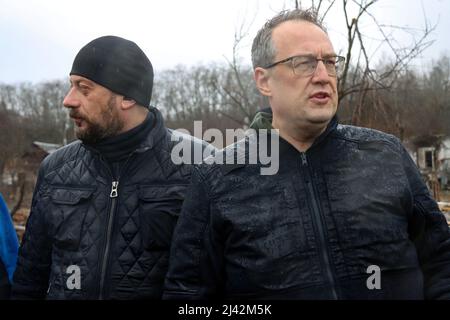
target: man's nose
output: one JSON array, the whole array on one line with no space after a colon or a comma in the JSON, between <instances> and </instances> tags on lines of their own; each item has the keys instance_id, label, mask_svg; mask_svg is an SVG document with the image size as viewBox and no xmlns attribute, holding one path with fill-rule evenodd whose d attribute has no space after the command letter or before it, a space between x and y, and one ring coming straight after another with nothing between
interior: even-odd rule
<instances>
[{"instance_id":1,"label":"man's nose","mask_svg":"<svg viewBox=\"0 0 450 320\"><path fill-rule=\"evenodd\" d=\"M76 96L74 88L72 87L66 95L63 101L63 103L64 107L69 108L74 108L79 107L80 103Z\"/></svg>"},{"instance_id":2,"label":"man's nose","mask_svg":"<svg viewBox=\"0 0 450 320\"><path fill-rule=\"evenodd\" d=\"M318 82L325 83L330 82L330 76L323 61L321 60L319 60L315 70L313 74L313 78L312 78L314 82Z\"/></svg>"}]
</instances>

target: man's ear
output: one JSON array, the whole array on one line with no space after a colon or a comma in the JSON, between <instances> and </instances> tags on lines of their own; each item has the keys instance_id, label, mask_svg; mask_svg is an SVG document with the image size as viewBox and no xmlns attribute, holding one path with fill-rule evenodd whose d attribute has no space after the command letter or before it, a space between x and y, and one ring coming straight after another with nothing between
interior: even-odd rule
<instances>
[{"instance_id":1,"label":"man's ear","mask_svg":"<svg viewBox=\"0 0 450 320\"><path fill-rule=\"evenodd\" d=\"M269 84L269 70L260 67L256 67L254 71L254 78L256 85L256 86L262 95L267 96L271 96L271 90Z\"/></svg>"},{"instance_id":2,"label":"man's ear","mask_svg":"<svg viewBox=\"0 0 450 320\"><path fill-rule=\"evenodd\" d=\"M135 105L136 105L136 101L130 98L124 97L122 100L121 104L121 108L124 110L128 110L129 109Z\"/></svg>"}]
</instances>

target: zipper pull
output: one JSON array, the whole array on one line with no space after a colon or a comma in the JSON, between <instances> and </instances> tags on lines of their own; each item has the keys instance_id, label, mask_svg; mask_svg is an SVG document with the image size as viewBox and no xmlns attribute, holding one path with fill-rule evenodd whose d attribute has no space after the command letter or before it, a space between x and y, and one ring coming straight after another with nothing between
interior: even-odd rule
<instances>
[{"instance_id":1,"label":"zipper pull","mask_svg":"<svg viewBox=\"0 0 450 320\"><path fill-rule=\"evenodd\" d=\"M52 284L52 282L50 282L47 290L47 296L49 294Z\"/></svg>"},{"instance_id":2,"label":"zipper pull","mask_svg":"<svg viewBox=\"0 0 450 320\"><path fill-rule=\"evenodd\" d=\"M301 153L302 164L303 166L307 166L308 164L307 160L306 155L305 153Z\"/></svg>"},{"instance_id":3,"label":"zipper pull","mask_svg":"<svg viewBox=\"0 0 450 320\"><path fill-rule=\"evenodd\" d=\"M112 187L110 195L111 198L116 198L118 195L118 186L119 182L117 181L112 181Z\"/></svg>"}]
</instances>

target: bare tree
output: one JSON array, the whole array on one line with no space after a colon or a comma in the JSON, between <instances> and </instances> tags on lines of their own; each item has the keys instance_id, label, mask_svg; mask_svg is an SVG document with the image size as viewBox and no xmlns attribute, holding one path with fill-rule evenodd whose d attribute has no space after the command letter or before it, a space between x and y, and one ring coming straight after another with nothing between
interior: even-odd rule
<instances>
[{"instance_id":1,"label":"bare tree","mask_svg":"<svg viewBox=\"0 0 450 320\"><path fill-rule=\"evenodd\" d=\"M397 75L407 70L412 60L432 44L429 38L436 25L432 26L425 20L425 28L415 31L414 40L412 44L405 46L397 43L392 35L392 30L412 33L413 29L400 26L381 24L371 12L372 7L380 1L374 0L369 1L365 0L342 0L341 2L347 33L346 62L342 73L339 78L339 97L340 101L350 95L354 94L358 97L353 100L354 104L348 106L354 110L350 119L351 124L364 125L361 120L362 108L370 108L370 113L387 113L388 110L381 110L385 104L375 102L381 99L373 95L380 95L393 88L393 84ZM389 65L385 65L382 71L374 66L373 55L383 46L388 49L389 55L391 61ZM360 27L364 22L376 27L379 33L378 47L372 53L367 50L367 43L375 40L373 35L364 34L364 30ZM371 95L373 104L369 105L365 103L368 96L368 91L372 91ZM350 7L358 9L356 15L349 16ZM331 5L336 5L335 1L329 1ZM329 6L323 15L329 11ZM399 116L390 114L395 117Z\"/></svg>"},{"instance_id":2,"label":"bare tree","mask_svg":"<svg viewBox=\"0 0 450 320\"><path fill-rule=\"evenodd\" d=\"M229 70L229 77L227 82L217 85L216 88L221 95L230 99L232 109L236 110L239 117L236 120L236 116L232 117L229 110L226 112L222 112L223 115L232 119L241 126L245 127L249 125L256 111L262 107L268 106L267 100L259 94L253 81L253 71L250 65L242 65L240 57L240 51L245 41L249 35L249 31L256 17L255 15L249 23L242 21L238 28L235 30L232 54L231 60L226 58Z\"/></svg>"}]
</instances>

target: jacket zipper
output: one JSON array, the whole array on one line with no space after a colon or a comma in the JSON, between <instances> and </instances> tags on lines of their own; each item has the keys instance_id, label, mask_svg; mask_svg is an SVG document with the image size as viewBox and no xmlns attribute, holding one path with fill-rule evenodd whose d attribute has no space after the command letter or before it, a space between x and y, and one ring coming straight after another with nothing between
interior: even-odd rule
<instances>
[{"instance_id":1,"label":"jacket zipper","mask_svg":"<svg viewBox=\"0 0 450 320\"><path fill-rule=\"evenodd\" d=\"M332 299L337 300L338 298L335 281L331 268L329 251L327 246L326 241L325 233L323 227L325 225L317 199L316 193L313 186L312 177L309 167L307 159L306 154L302 152L301 154L302 166L307 170L304 170L306 174L307 178L307 184L310 201L312 207L314 219L319 235L319 249L321 256L322 263L325 267L326 275L331 286Z\"/></svg>"},{"instance_id":2,"label":"jacket zipper","mask_svg":"<svg viewBox=\"0 0 450 320\"><path fill-rule=\"evenodd\" d=\"M119 187L119 183L120 177L127 166L130 160L134 153L132 153L128 158L125 163L116 180L108 164L106 162L106 166L112 178L112 183L110 195L111 200L111 204L108 216L107 217L107 227L106 242L102 262L101 264L102 266L100 277L100 285L99 300L103 300L103 296L104 286L108 262L110 247L111 238L115 213L117 204Z\"/></svg>"},{"instance_id":3,"label":"jacket zipper","mask_svg":"<svg viewBox=\"0 0 450 320\"><path fill-rule=\"evenodd\" d=\"M112 186L110 195L111 201L111 207L108 216L107 232L106 241L106 246L103 257L102 262L101 278L100 283L100 288L99 299L102 300L103 298L104 281L105 281L107 262L109 253L110 245L111 234L112 230L116 205L118 194L118 190L119 180L115 181L112 181Z\"/></svg>"}]
</instances>

